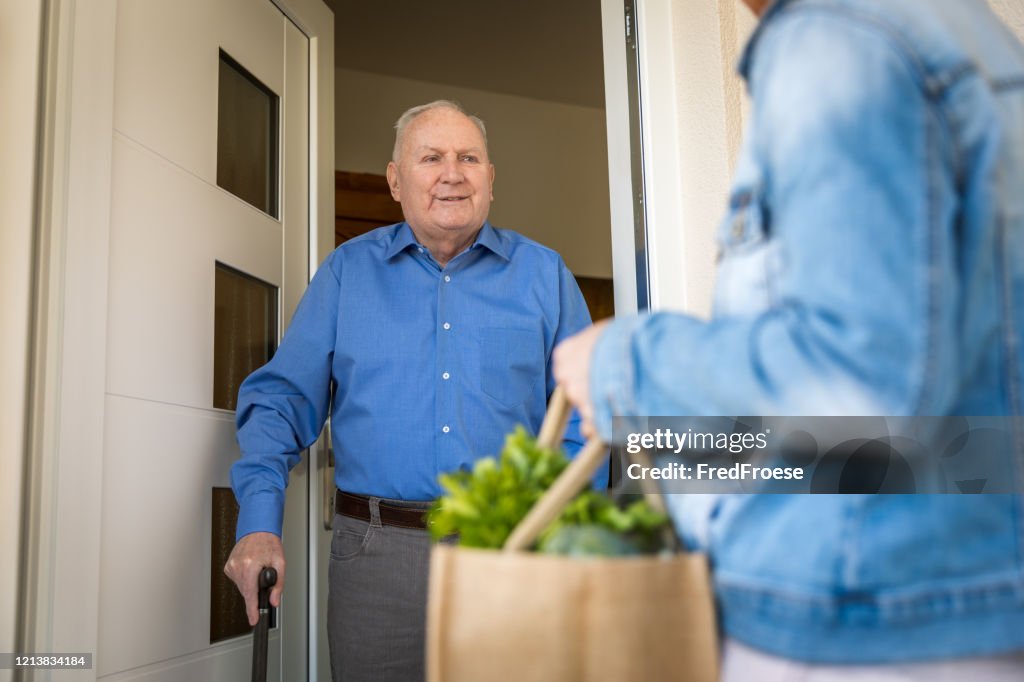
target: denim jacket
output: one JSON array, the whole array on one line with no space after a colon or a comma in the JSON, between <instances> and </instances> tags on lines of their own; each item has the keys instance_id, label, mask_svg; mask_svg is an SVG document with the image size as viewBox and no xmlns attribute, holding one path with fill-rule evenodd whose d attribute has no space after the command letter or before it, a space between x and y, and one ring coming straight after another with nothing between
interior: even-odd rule
<instances>
[{"instance_id":1,"label":"denim jacket","mask_svg":"<svg viewBox=\"0 0 1024 682\"><path fill-rule=\"evenodd\" d=\"M616 320L597 340L589 379L598 429L608 438L613 415L1024 415L1024 49L981 0L779 0L767 11L747 47L740 67L754 103L726 217L717 235L721 254L712 320L665 313ZM724 634L776 655L814 662L890 662L984 655L1024 648L1024 509L1017 495L773 495L671 496L670 506L682 537L710 554Z\"/></svg>"}]
</instances>

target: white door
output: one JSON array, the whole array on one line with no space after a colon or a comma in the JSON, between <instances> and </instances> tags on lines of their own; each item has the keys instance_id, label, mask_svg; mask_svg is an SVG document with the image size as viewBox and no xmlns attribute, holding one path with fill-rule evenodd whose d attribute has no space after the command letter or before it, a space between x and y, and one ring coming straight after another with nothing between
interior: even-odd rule
<instances>
[{"instance_id":1,"label":"white door","mask_svg":"<svg viewBox=\"0 0 1024 682\"><path fill-rule=\"evenodd\" d=\"M268 0L122 0L117 7L107 347L97 678L107 680L246 680L250 677L251 635L224 634L226 618L211 605L225 603L212 585L218 574L217 546L233 542L233 530L216 529L231 464L238 458L232 402L244 372L271 354L309 279L308 39ZM268 680L305 680L307 661L307 463L293 470L284 525L289 579L276 630L271 631Z\"/></svg>"}]
</instances>

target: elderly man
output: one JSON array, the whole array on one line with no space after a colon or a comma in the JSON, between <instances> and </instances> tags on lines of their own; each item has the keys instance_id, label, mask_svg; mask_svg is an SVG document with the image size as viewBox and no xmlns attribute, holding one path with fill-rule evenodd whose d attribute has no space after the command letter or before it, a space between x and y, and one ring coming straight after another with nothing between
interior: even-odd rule
<instances>
[{"instance_id":1,"label":"elderly man","mask_svg":"<svg viewBox=\"0 0 1024 682\"><path fill-rule=\"evenodd\" d=\"M610 437L612 415L655 415L1021 415L1024 411L1024 116L1024 49L980 0L746 0L762 17L740 64L753 100L752 117L736 173L729 213L718 236L721 254L713 320L656 313L592 328L556 349L556 375L596 429ZM742 495L718 497L676 495L670 501L680 531L689 542L711 553L725 641L724 680L1024 680L1024 520L1020 495ZM1018 431L1015 452L1024 452Z\"/></svg>"},{"instance_id":2,"label":"elderly man","mask_svg":"<svg viewBox=\"0 0 1024 682\"><path fill-rule=\"evenodd\" d=\"M280 536L283 499L289 469L317 437L328 415L332 418L338 491L329 572L328 630L334 680L413 680L423 678L426 579L430 542L422 518L427 504L440 493L437 474L471 465L479 457L500 452L505 434L517 424L538 428L554 383L549 360L555 344L590 323L580 290L558 254L511 231L496 229L487 222L494 178L482 122L448 101L438 101L408 110L398 119L394 155L386 170L393 197L401 203L405 221L352 239L333 252L317 271L273 360L247 378L239 393L237 420L242 457L232 468L232 482L240 507L236 545L225 569L245 596L250 622L256 622L255 583L260 565L276 566L280 578L270 602L279 603L285 569ZM578 424L573 423L566 440L571 452L579 448Z\"/></svg>"}]
</instances>

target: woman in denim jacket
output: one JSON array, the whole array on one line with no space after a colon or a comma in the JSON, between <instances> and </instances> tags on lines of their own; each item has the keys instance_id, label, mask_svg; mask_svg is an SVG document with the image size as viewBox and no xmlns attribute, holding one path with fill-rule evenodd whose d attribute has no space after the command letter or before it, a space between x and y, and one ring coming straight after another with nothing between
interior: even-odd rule
<instances>
[{"instance_id":1,"label":"woman in denim jacket","mask_svg":"<svg viewBox=\"0 0 1024 682\"><path fill-rule=\"evenodd\" d=\"M591 328L556 349L555 373L594 430L610 439L612 415L1023 415L1024 394L1024 50L981 0L744 0L762 17L739 66L753 99L753 114L735 177L729 213L718 236L721 254L713 320L664 313L625 318ZM725 643L724 674L729 679L888 679L1024 679L1024 500L1018 495L793 495L675 496L669 498L680 535L711 555Z\"/></svg>"}]
</instances>

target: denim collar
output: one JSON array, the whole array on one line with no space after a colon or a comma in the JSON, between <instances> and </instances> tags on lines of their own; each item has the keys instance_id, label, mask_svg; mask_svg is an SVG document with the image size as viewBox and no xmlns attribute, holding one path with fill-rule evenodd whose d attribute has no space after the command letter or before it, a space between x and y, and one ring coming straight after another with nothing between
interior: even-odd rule
<instances>
[{"instance_id":1,"label":"denim collar","mask_svg":"<svg viewBox=\"0 0 1024 682\"><path fill-rule=\"evenodd\" d=\"M738 73L746 80L749 81L749 72L751 65L752 55L755 45L759 40L764 28L768 21L785 7L796 0L773 0L759 19L756 28L748 40L744 49L737 68Z\"/></svg>"}]
</instances>

